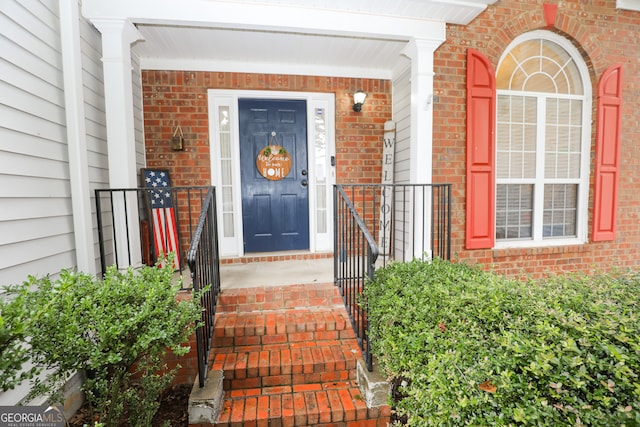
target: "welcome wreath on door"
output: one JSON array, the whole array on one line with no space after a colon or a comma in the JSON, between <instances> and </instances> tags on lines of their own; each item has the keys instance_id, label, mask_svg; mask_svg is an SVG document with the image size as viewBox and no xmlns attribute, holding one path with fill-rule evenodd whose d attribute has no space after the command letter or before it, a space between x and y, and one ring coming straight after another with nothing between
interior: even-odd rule
<instances>
[{"instance_id":1,"label":"welcome wreath on door","mask_svg":"<svg viewBox=\"0 0 640 427\"><path fill-rule=\"evenodd\" d=\"M277 139L275 130L273 131L268 145L262 148L259 152L256 159L256 166L260 174L265 178L272 181L280 180L286 177L290 172L292 163L290 155L285 148L279 145Z\"/></svg>"}]
</instances>

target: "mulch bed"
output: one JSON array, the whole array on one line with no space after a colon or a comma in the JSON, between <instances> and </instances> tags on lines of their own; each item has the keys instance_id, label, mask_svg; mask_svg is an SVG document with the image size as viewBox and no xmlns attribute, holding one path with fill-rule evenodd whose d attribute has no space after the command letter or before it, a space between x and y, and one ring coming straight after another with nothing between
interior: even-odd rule
<instances>
[{"instance_id":1,"label":"mulch bed","mask_svg":"<svg viewBox=\"0 0 640 427\"><path fill-rule=\"evenodd\" d=\"M399 377L391 380L391 396L393 402L397 402L406 396L400 392L400 388L405 378ZM391 419L391 425L398 423L402 425L406 425L408 420L408 415L401 416L403 417L398 416L396 412L392 410Z\"/></svg>"},{"instance_id":2,"label":"mulch bed","mask_svg":"<svg viewBox=\"0 0 640 427\"><path fill-rule=\"evenodd\" d=\"M172 427L188 427L188 401L192 386L186 385L178 385L172 387L165 391L162 397L159 409L153 421L153 427L161 427L166 425ZM86 402L69 421L69 427L83 427L85 424L91 426L93 425ZM119 426L122 427L128 427L129 423L126 421L122 421ZM126 420L126 416L122 418Z\"/></svg>"}]
</instances>

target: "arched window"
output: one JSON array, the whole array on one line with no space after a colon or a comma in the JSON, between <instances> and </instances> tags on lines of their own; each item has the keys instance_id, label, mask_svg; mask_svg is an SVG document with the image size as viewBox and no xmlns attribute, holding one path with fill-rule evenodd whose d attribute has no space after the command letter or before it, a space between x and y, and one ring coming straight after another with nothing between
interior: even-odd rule
<instances>
[{"instance_id":1,"label":"arched window","mask_svg":"<svg viewBox=\"0 0 640 427\"><path fill-rule=\"evenodd\" d=\"M496 74L495 207L495 246L527 246L583 242L587 241L589 165L591 122L591 87L586 65L575 47L567 40L557 34L546 31L535 31L520 36L509 45L499 63Z\"/></svg>"}]
</instances>

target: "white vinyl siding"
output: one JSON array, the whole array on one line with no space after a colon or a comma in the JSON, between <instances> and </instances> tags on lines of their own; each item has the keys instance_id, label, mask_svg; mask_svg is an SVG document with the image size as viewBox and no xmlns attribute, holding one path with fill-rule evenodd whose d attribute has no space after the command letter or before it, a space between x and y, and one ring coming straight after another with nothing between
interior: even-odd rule
<instances>
[{"instance_id":1,"label":"white vinyl siding","mask_svg":"<svg viewBox=\"0 0 640 427\"><path fill-rule=\"evenodd\" d=\"M97 188L108 188L109 184L108 171L106 121L103 69L101 60L102 54L102 45L100 33L88 22L81 17L80 27L82 58L84 107L88 172L91 192L91 208L96 271L100 271L100 259L94 191Z\"/></svg>"},{"instance_id":2,"label":"white vinyl siding","mask_svg":"<svg viewBox=\"0 0 640 427\"><path fill-rule=\"evenodd\" d=\"M59 0L1 0L0 5L0 152L0 285L20 283L30 275L43 276L49 274L55 277L61 269L77 267L70 176L65 105ZM91 194L86 196L93 198L93 188L108 188L106 126L101 46L101 37L97 30L83 18L79 17L83 107L87 163ZM28 393L28 384L23 384L15 389L0 395L0 405L15 405ZM94 237L97 241L95 211L93 217ZM94 262L99 266L98 254Z\"/></svg>"},{"instance_id":3,"label":"white vinyl siding","mask_svg":"<svg viewBox=\"0 0 640 427\"><path fill-rule=\"evenodd\" d=\"M60 31L59 4L57 0L28 1L5 0L0 3L0 48L3 52L0 67L0 285L21 282L29 275L57 274L61 269L75 267L76 263L68 154ZM100 33L81 16L80 21L81 55L88 169L91 190L108 187L107 152L101 42ZM93 221L95 242L97 242L95 215ZM96 267L100 263L96 244Z\"/></svg>"},{"instance_id":4,"label":"white vinyl siding","mask_svg":"<svg viewBox=\"0 0 640 427\"><path fill-rule=\"evenodd\" d=\"M62 268L75 266L75 259L68 165L58 11L57 0L23 2L3 1L0 10L0 49L3 53L0 65L0 212L0 284L18 283L26 279L28 274L42 275L57 272Z\"/></svg>"}]
</instances>

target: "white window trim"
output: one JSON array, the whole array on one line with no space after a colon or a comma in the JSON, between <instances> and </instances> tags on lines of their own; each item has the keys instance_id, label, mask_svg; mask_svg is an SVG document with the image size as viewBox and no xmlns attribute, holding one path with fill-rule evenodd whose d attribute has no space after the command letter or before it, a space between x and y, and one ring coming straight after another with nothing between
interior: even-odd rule
<instances>
[{"instance_id":1,"label":"white window trim","mask_svg":"<svg viewBox=\"0 0 640 427\"><path fill-rule=\"evenodd\" d=\"M590 167L591 129L592 93L591 80L587 66L577 48L567 39L555 33L544 30L537 30L520 35L509 44L503 53L496 69L498 71L503 61L515 46L526 41L537 39L546 39L559 45L573 58L579 71L583 84L583 96L571 95L567 98L578 98L583 100L582 120L583 128L581 143L581 157L576 226L576 237L566 238L542 238L542 226L538 227L540 231L538 236L534 235L531 239L523 240L508 240L500 241L496 239L494 245L494 249L547 247L583 244L588 242L588 223L589 213L588 208ZM535 210L536 204L535 198L543 197L544 188L537 188L543 186L536 186L534 197L533 230L536 230L536 222L542 224L544 209ZM506 93L518 93L513 91L498 90L495 94ZM522 92L535 97L536 92ZM544 156L544 152L537 150L537 156ZM537 168L543 167L537 157ZM497 196L494 202L494 213L496 208ZM513 179L511 182L516 183Z\"/></svg>"},{"instance_id":2,"label":"white window trim","mask_svg":"<svg viewBox=\"0 0 640 427\"><path fill-rule=\"evenodd\" d=\"M234 231L234 236L229 238L220 235L219 244L220 256L244 256L242 212L242 199L240 169L238 99L245 98L280 99L305 100L307 104L307 141L309 189L309 253L333 251L333 186L335 182L335 167L331 165L331 157L335 158L335 95L330 93L269 91L210 89L208 95L211 181L217 190L222 179L220 164L220 142L217 130L217 113L220 106L229 107L232 156ZM315 184L316 175L314 111L317 107L325 109L327 150L325 167L326 175L325 195L327 202L327 232L317 234L316 207L317 193ZM222 222L222 191L216 191L216 200L218 207L218 215L219 233Z\"/></svg>"}]
</instances>

